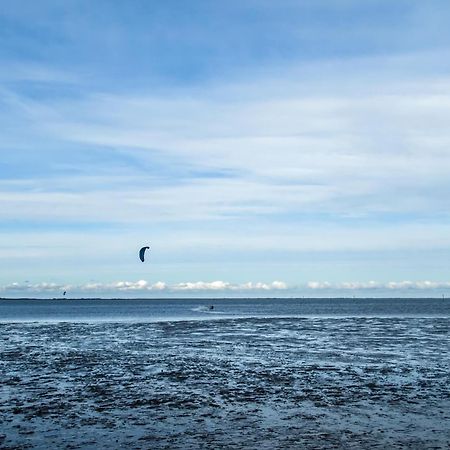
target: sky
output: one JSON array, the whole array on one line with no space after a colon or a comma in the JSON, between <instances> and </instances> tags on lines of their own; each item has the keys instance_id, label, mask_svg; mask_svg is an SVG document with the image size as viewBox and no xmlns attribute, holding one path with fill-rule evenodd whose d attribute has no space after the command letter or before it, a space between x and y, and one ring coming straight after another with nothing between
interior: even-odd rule
<instances>
[{"instance_id":1,"label":"sky","mask_svg":"<svg viewBox=\"0 0 450 450\"><path fill-rule=\"evenodd\" d=\"M59 297L65 289L72 297L226 297L433 296L450 295L450 3L446 0L263 0L65 1L41 0L37 2L1 0L0 15L0 297ZM137 250L146 244L151 248L145 263L139 262Z\"/></svg>"}]
</instances>

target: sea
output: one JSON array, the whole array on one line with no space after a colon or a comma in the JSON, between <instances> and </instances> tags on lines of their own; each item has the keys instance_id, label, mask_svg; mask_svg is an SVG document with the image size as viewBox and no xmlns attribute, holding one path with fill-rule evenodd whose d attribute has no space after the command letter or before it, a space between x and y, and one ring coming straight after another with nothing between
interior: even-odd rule
<instances>
[{"instance_id":1,"label":"sea","mask_svg":"<svg viewBox=\"0 0 450 450\"><path fill-rule=\"evenodd\" d=\"M0 449L6 449L425 449L450 449L450 299L269 298L259 299L0 299Z\"/></svg>"}]
</instances>

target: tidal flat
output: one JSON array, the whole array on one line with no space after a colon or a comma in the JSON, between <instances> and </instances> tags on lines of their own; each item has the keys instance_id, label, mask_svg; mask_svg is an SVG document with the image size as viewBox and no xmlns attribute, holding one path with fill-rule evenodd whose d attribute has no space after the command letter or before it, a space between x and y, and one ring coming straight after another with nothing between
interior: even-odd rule
<instances>
[{"instance_id":1,"label":"tidal flat","mask_svg":"<svg viewBox=\"0 0 450 450\"><path fill-rule=\"evenodd\" d=\"M254 318L188 321L77 323L64 322L0 323L0 449L42 449L46 448L91 449L127 448L134 449L288 449L370 448L448 449L450 445L450 319L443 317L414 317Z\"/></svg>"}]
</instances>

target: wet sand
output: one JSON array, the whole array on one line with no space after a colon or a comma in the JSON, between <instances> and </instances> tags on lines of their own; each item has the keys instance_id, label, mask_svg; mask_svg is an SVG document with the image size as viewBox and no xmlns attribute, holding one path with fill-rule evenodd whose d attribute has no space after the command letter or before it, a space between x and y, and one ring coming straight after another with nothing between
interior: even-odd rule
<instances>
[{"instance_id":1,"label":"wet sand","mask_svg":"<svg viewBox=\"0 0 450 450\"><path fill-rule=\"evenodd\" d=\"M211 320L150 323L8 323L0 323L0 449L49 448L88 449L122 448L139 449L307 449L328 448L450 449L450 318L370 318L262 319Z\"/></svg>"}]
</instances>

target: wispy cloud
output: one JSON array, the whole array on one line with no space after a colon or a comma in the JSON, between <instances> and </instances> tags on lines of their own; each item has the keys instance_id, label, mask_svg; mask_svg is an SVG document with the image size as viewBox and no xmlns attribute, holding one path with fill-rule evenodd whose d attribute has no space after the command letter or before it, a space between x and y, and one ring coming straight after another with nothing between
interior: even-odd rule
<instances>
[{"instance_id":1,"label":"wispy cloud","mask_svg":"<svg viewBox=\"0 0 450 450\"><path fill-rule=\"evenodd\" d=\"M267 80L251 80L252 98L245 94L250 85L233 87L233 95L216 97L219 86L198 92L195 100L186 97L183 92L172 98L118 95L91 95L81 100L48 102L44 114L41 100L36 113L31 112L35 126L56 140L71 145L121 148L133 158L133 166L125 166L113 176L122 189L128 182L128 188L117 194L119 203L129 217L139 217L132 208L161 206L169 212L171 205L183 205L188 198L190 211L204 219L207 212L212 216L234 214L274 214L299 211L339 215L358 214L362 215L437 212L448 212L448 180L446 167L450 166L450 155L446 149L450 136L445 118L450 112L450 105L445 94L450 94L450 80L426 78L410 80L409 84L398 80L378 83L372 79L367 87L347 88L343 96L338 85L334 88L312 84L308 93L294 73L278 80L282 92L272 80L272 91L267 92ZM101 176L109 160L98 160L97 170L100 176L94 186L91 175L73 175L35 183L43 187L49 201L54 197L56 204L67 203L66 199L57 200L60 191L67 184L84 186L84 178L90 187L88 195L80 186L79 199L99 211L111 196L111 184ZM164 179L148 176L145 171L155 163L155 156L170 164L176 159L194 169L184 183L179 183L174 175ZM234 176L227 178L204 180L195 173L221 171L225 169ZM21 195L16 199L20 208L25 195L34 204L41 202L38 189ZM345 71L351 80L352 65ZM81 205L72 210L83 213ZM186 212L180 209L180 221ZM286 92L286 83L293 88ZM33 112L33 103L26 108ZM441 92L435 91L438 82Z\"/></svg>"},{"instance_id":2,"label":"wispy cloud","mask_svg":"<svg viewBox=\"0 0 450 450\"><path fill-rule=\"evenodd\" d=\"M271 2L225 2L212 9L204 3L188 6L182 2L142 5L139 15L132 4L91 5L86 9L82 0L63 8L51 0L19 7L9 1L0 13L0 25L8 31L2 48L0 84L1 159L0 164L0 259L3 265L0 282L7 284L29 272L32 280L50 279L78 284L84 279L100 279L105 285L116 279L167 279L171 289L189 289L181 280L228 279L232 286L242 286L246 279L286 279L289 284L310 279L348 280L356 272L363 280L373 276L416 280L443 277L440 262L450 256L449 133L450 102L448 6L442 2L439 9L414 1L396 5L384 0L376 3L342 2L283 2L275 7ZM135 248L147 240L155 247L151 267L136 267ZM395 252L397 264L372 266L379 252Z\"/></svg>"}]
</instances>

